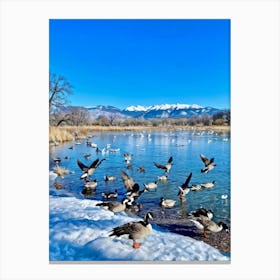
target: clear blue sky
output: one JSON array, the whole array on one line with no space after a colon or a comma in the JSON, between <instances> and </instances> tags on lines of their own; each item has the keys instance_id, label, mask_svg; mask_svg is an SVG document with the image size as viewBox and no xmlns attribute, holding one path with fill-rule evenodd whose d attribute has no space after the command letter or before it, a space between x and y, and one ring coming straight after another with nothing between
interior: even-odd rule
<instances>
[{"instance_id":1,"label":"clear blue sky","mask_svg":"<svg viewBox=\"0 0 280 280\"><path fill-rule=\"evenodd\" d=\"M74 94L70 97L71 105L89 106L94 105L111 105L122 109L130 105L151 105L167 103L175 103L198 104L204 106L212 106L218 108L230 108L230 20L178 20L112 20L108 19L96 20L55 20L50 20L49 66L51 72L65 76L74 87Z\"/></svg>"}]
</instances>

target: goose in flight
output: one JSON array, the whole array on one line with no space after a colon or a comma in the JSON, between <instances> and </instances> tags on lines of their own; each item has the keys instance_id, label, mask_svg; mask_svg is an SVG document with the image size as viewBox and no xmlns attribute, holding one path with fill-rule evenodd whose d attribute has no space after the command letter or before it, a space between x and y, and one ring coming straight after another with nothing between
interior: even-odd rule
<instances>
[{"instance_id":1,"label":"goose in flight","mask_svg":"<svg viewBox=\"0 0 280 280\"><path fill-rule=\"evenodd\" d=\"M132 177L131 177L126 173L123 171L121 171L121 177L124 185L126 189L126 191L130 191L133 190L133 187L135 183Z\"/></svg>"},{"instance_id":2,"label":"goose in flight","mask_svg":"<svg viewBox=\"0 0 280 280\"><path fill-rule=\"evenodd\" d=\"M166 165L159 164L155 162L154 161L154 165L158 168L165 170L165 173L169 173L169 172L171 168L173 163L172 164L173 158L172 156L171 156L168 161Z\"/></svg>"},{"instance_id":3,"label":"goose in flight","mask_svg":"<svg viewBox=\"0 0 280 280\"><path fill-rule=\"evenodd\" d=\"M101 164L103 160L106 160L104 159L101 160L97 159L89 166L87 166L84 164L79 160L77 160L77 163L81 170L84 172L80 178L81 179L85 179L93 174L97 167Z\"/></svg>"},{"instance_id":4,"label":"goose in flight","mask_svg":"<svg viewBox=\"0 0 280 280\"><path fill-rule=\"evenodd\" d=\"M177 194L180 200L184 201L186 200L185 195L188 194L191 188L190 189L189 185L192 175L192 171L188 176L185 182L180 186L177 188L179 189L178 194Z\"/></svg>"},{"instance_id":5,"label":"goose in flight","mask_svg":"<svg viewBox=\"0 0 280 280\"><path fill-rule=\"evenodd\" d=\"M134 155L124 152L123 157L124 155L125 161L128 165L132 159L132 156Z\"/></svg>"},{"instance_id":6,"label":"goose in flight","mask_svg":"<svg viewBox=\"0 0 280 280\"><path fill-rule=\"evenodd\" d=\"M216 165L214 162L214 158L209 159L202 154L200 154L200 157L205 166L205 168L203 169L201 169L201 173L207 173L213 169Z\"/></svg>"},{"instance_id":7,"label":"goose in flight","mask_svg":"<svg viewBox=\"0 0 280 280\"><path fill-rule=\"evenodd\" d=\"M143 221L138 221L127 223L123 225L113 228L113 229L109 236L116 236L118 237L124 235L128 235L128 238L133 240L133 246L131 246L135 249L139 248L142 244L137 242L137 239L141 239L149 235L152 231L152 227L150 223L149 224L149 219L153 219L153 216L151 212L147 212L147 213L144 217Z\"/></svg>"}]
</instances>

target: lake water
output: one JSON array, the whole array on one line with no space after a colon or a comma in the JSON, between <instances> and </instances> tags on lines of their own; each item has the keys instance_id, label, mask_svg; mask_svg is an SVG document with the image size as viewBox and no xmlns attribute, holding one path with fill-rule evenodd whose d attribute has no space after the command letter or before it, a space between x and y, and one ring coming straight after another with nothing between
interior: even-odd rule
<instances>
[{"instance_id":1,"label":"lake water","mask_svg":"<svg viewBox=\"0 0 280 280\"><path fill-rule=\"evenodd\" d=\"M200 207L204 207L213 211L215 221L222 221L230 225L230 134L226 133L207 132L177 131L175 132L126 132L92 133L91 141L97 144L100 149L104 148L109 143L112 149L119 148L119 152L101 154L96 152L94 148L86 145L86 140L81 140L79 145L71 143L50 147L50 171L54 166L52 159L59 156L62 160L60 166L70 170L72 174L66 175L63 179L59 177L55 180L62 182L64 190L56 190L50 180L50 191L52 195L72 196L81 198L102 200L101 193L118 190L119 194L119 201L125 194L125 189L120 174L122 170L129 174L139 184L141 189L144 188L143 183L154 182L158 176L164 175L164 171L155 167L153 161L165 165L171 155L173 159L173 165L170 171L168 182L158 182L157 192L144 192L137 201L143 205L141 212L144 213L148 210L157 213L163 213L159 205L160 197L168 198L177 200L175 208L165 210L163 215L168 215L169 210L182 218L186 218L186 213ZM95 193L91 197L86 197L81 193L83 189L83 181L79 179L82 173L76 162L79 158L85 165L90 165L96 158L105 159L93 174L92 178L97 179L98 185ZM178 187L185 181L190 172L193 173L190 185L208 182L216 181L216 185L211 189L206 189L196 192L190 191L186 196L186 202L182 202L177 198ZM199 172L204 166L199 156L203 154L209 158L215 157L216 167L207 174ZM133 154L132 161L133 169L126 169L123 155L124 151ZM117 177L116 181L104 182L104 175L113 175ZM139 173L137 170L139 166L143 166L147 169L145 173ZM85 159L84 154L91 154L91 158ZM221 196L226 194L228 198L223 200ZM73 150L68 149L73 145ZM70 159L64 159L67 155Z\"/></svg>"}]
</instances>

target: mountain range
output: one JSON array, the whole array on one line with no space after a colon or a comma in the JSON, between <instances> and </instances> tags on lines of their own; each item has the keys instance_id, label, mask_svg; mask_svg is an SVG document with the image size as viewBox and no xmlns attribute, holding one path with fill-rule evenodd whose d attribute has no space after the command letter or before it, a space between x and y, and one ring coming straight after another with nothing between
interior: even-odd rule
<instances>
[{"instance_id":1,"label":"mountain range","mask_svg":"<svg viewBox=\"0 0 280 280\"><path fill-rule=\"evenodd\" d=\"M96 105L98 106L83 106L85 107L77 106L69 106L64 109L68 111L72 108L85 109L89 112L91 119L96 119L101 116L109 117L112 114L118 118L122 119L129 118L142 118L146 119L161 118L187 118L196 116L209 115L213 115L219 112L226 111L220 109L214 108L209 106L205 107L195 104L190 105L188 104L166 104L147 106L143 106L139 105L135 106L130 106L124 109L120 109L116 107L112 106Z\"/></svg>"}]
</instances>

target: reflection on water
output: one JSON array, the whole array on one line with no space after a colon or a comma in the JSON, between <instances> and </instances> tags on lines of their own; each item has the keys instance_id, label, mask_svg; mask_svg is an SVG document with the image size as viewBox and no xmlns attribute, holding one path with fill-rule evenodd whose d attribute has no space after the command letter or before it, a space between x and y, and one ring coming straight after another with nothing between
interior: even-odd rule
<instances>
[{"instance_id":1,"label":"reflection on water","mask_svg":"<svg viewBox=\"0 0 280 280\"><path fill-rule=\"evenodd\" d=\"M50 147L50 170L54 168L53 158L58 157L62 159L60 166L70 170L70 174L55 180L62 183L63 189L56 190L52 181L50 181L50 190L52 194L73 196L84 198L82 193L83 181L79 179L82 173L77 164L79 158L85 165L89 165L97 158L106 158L91 177L98 182L96 191L86 198L102 200L101 192L118 190L120 200L125 193L125 189L120 176L121 169L127 173L143 188L144 183L153 182L160 176L164 174L163 170L156 168L152 162L166 164L171 155L173 159L173 164L167 182L159 182L156 192L145 192L137 201L143 205L142 211L155 211L164 215L175 212L178 218L185 218L187 212L202 206L213 210L215 219L230 224L230 134L219 134L212 132L195 132L178 131L176 132L126 132L94 133L90 140L96 144L103 153L96 153L96 149L86 145L86 140L82 141L80 145L74 145L74 143L68 143L61 146ZM182 203L177 197L178 187L183 183L190 172L194 173L189 185L216 181L216 185L211 189L206 189L196 192L190 192L186 195L187 201ZM206 175L199 171L204 167L199 155L203 154L209 158L214 157L217 166ZM177 200L175 208L162 211L159 205L160 196ZM123 152L127 152L133 155L131 163L133 169L127 169L124 161ZM114 181L104 182L104 175L112 175L118 178ZM141 173L136 170L143 165L146 169L146 173ZM220 197L225 194L229 197L226 200ZM112 152L105 150L106 146L111 148ZM73 145L73 150L68 148Z\"/></svg>"}]
</instances>

